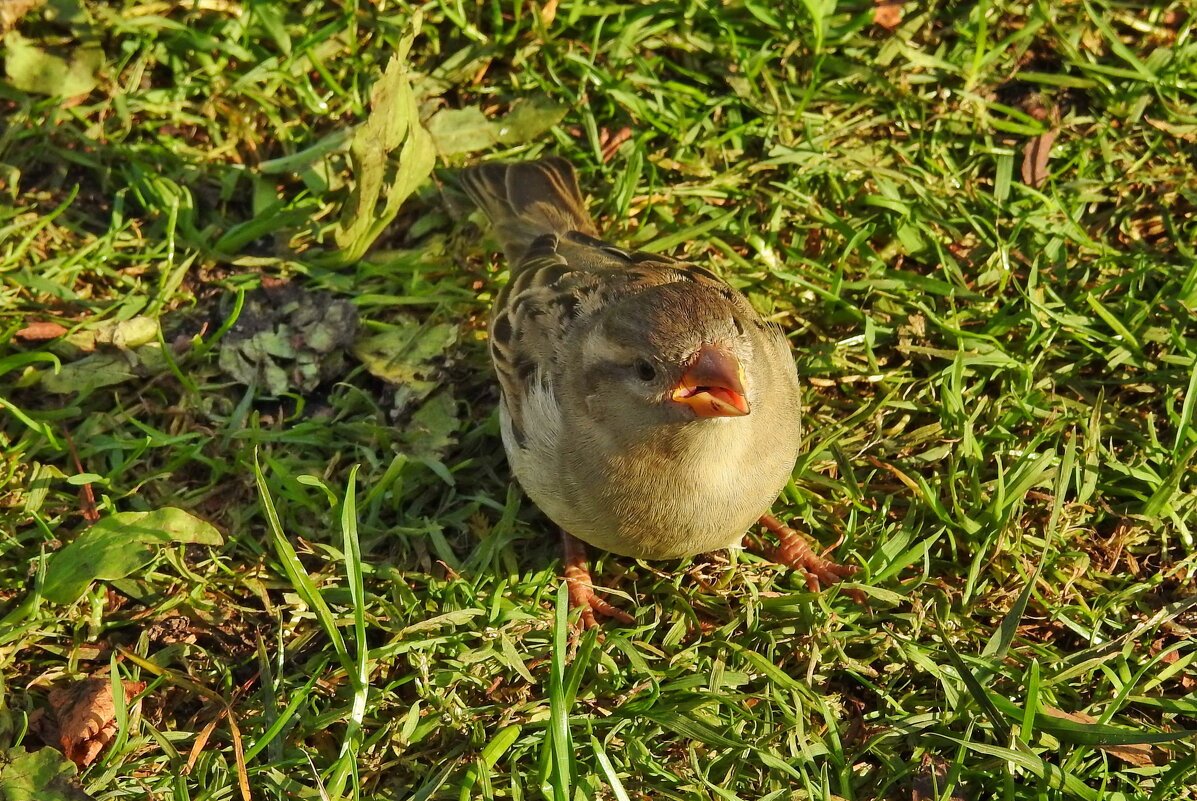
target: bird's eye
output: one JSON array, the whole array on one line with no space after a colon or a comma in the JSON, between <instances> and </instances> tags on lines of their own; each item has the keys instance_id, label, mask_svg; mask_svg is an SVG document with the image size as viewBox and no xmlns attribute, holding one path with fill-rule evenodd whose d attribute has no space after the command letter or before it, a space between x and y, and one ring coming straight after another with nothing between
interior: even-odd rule
<instances>
[{"instance_id":1,"label":"bird's eye","mask_svg":"<svg viewBox=\"0 0 1197 801\"><path fill-rule=\"evenodd\" d=\"M644 358L639 358L632 364L636 374L639 379L646 382L651 381L656 377L656 371L652 364Z\"/></svg>"}]
</instances>

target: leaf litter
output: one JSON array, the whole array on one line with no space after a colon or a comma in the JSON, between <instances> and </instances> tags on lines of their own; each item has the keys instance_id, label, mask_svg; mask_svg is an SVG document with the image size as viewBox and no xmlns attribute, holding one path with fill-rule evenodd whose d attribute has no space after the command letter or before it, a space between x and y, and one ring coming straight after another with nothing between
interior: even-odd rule
<instances>
[{"instance_id":1,"label":"leaf litter","mask_svg":"<svg viewBox=\"0 0 1197 801\"><path fill-rule=\"evenodd\" d=\"M84 97L99 84L99 76L105 65L105 55L92 20L85 7L77 0L60 0L43 5L43 17L67 33L67 44L55 39L27 38L13 27L21 17L41 4L19 0L7 3L0 15L0 30L4 30L5 75L15 88L28 93L63 98L68 105Z\"/></svg>"},{"instance_id":2,"label":"leaf litter","mask_svg":"<svg viewBox=\"0 0 1197 801\"><path fill-rule=\"evenodd\" d=\"M71 333L57 323L41 323L27 327L20 332L25 339L33 341L65 335L48 348L63 360L58 370L46 369L40 373L40 388L51 394L86 396L97 389L155 375L166 369L167 364L158 341L160 330L158 321L152 317L136 316L125 320L100 320Z\"/></svg>"},{"instance_id":3,"label":"leaf litter","mask_svg":"<svg viewBox=\"0 0 1197 801\"><path fill-rule=\"evenodd\" d=\"M348 369L345 353L356 337L359 323L357 309L351 302L337 298L329 293L308 290L296 283L286 283L255 290L248 294L238 318L219 345L218 366L240 384L256 387L266 394L275 397L288 393L307 394L323 383L341 377Z\"/></svg>"},{"instance_id":4,"label":"leaf litter","mask_svg":"<svg viewBox=\"0 0 1197 801\"><path fill-rule=\"evenodd\" d=\"M43 748L32 752L17 746L0 752L0 799L7 801L95 801L94 797L83 791L76 779L77 767L52 748Z\"/></svg>"},{"instance_id":5,"label":"leaf litter","mask_svg":"<svg viewBox=\"0 0 1197 801\"><path fill-rule=\"evenodd\" d=\"M66 756L81 769L95 761L117 732L116 705L111 676L93 676L52 691L49 698L51 708L56 716L60 743ZM124 692L124 705L129 704L136 695L145 689L145 682L121 681Z\"/></svg>"},{"instance_id":6,"label":"leaf litter","mask_svg":"<svg viewBox=\"0 0 1197 801\"><path fill-rule=\"evenodd\" d=\"M404 317L395 325L382 332L362 339L354 347L353 352L371 374L393 386L393 416L399 420L407 419L400 429L407 449L418 455L435 457L451 444L460 425L456 401L450 390L435 391L444 384L443 368L459 338L458 327L445 323L422 323L410 317Z\"/></svg>"},{"instance_id":7,"label":"leaf litter","mask_svg":"<svg viewBox=\"0 0 1197 801\"><path fill-rule=\"evenodd\" d=\"M112 514L100 520L51 557L47 566L41 594L49 601L66 605L78 599L93 581L121 579L149 563L165 544L184 543L217 546L223 544L223 537L212 525L178 508L166 507L150 512L123 512Z\"/></svg>"},{"instance_id":8,"label":"leaf litter","mask_svg":"<svg viewBox=\"0 0 1197 801\"><path fill-rule=\"evenodd\" d=\"M1052 147L1059 134L1058 130L1052 129L1028 140L1023 149L1023 159L1021 169L1021 179L1026 185L1037 188L1043 184L1051 173L1048 168Z\"/></svg>"},{"instance_id":9,"label":"leaf litter","mask_svg":"<svg viewBox=\"0 0 1197 801\"><path fill-rule=\"evenodd\" d=\"M537 95L518 100L505 116L494 120L489 119L480 108L474 106L458 109L446 108L436 112L427 122L427 128L438 153L443 157L473 153L497 145L514 145L534 140L562 120L568 110L566 106L543 95Z\"/></svg>"}]
</instances>

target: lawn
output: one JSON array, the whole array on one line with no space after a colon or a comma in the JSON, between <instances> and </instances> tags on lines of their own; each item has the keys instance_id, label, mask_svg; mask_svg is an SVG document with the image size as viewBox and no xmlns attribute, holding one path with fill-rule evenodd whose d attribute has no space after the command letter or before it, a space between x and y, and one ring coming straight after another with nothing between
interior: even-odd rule
<instances>
[{"instance_id":1,"label":"lawn","mask_svg":"<svg viewBox=\"0 0 1197 801\"><path fill-rule=\"evenodd\" d=\"M423 4L201 0L186 3L21 0L0 8L5 73L0 92L0 798L11 799L770 799L1197 799L1197 46L1192 5L1176 2L799 3L440 0ZM600 226L613 243L690 258L726 277L790 336L805 394L805 443L791 483L772 509L859 570L850 585L812 593L799 576L746 551L657 564L592 552L596 580L636 622L581 632L562 601L557 533L514 485L502 454L485 328L490 300L506 273L483 221L453 184L455 167L484 158L524 159L554 152L573 161Z\"/></svg>"}]
</instances>

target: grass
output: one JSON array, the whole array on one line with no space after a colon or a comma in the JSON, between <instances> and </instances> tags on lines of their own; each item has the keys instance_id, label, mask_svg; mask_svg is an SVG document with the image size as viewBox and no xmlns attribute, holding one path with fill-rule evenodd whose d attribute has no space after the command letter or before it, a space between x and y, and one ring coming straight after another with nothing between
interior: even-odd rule
<instances>
[{"instance_id":1,"label":"grass","mask_svg":"<svg viewBox=\"0 0 1197 801\"><path fill-rule=\"evenodd\" d=\"M108 669L148 687L119 717L114 745L77 779L93 798L646 799L1194 799L1197 773L1197 729L1195 580L1197 308L1197 43L1186 3L1009 2L907 4L894 31L875 24L870 3L667 2L644 4L428 2L407 62L421 114L475 108L496 119L533 97L562 105L532 132L501 143L474 119L442 117L460 137L438 164L357 259L338 241L368 170L347 151L347 135L370 118L370 93L412 25L407 6L324 3L58 3L25 15L16 30L34 47L75 60L85 88L68 104L12 80L0 92L0 633L0 744L8 758L53 740L38 723L52 689ZM638 622L572 637L562 602L553 529L512 485L500 450L483 326L500 267L451 181L452 167L478 157L529 158L550 151L573 160L610 240L686 255L722 272L790 333L806 392L807 446L776 509L857 565L866 606L835 589L812 595L800 578L749 554L654 564L595 554L598 577ZM224 544L159 545L127 576L92 583L77 601L46 597L54 554L89 531L91 518L177 507L214 526ZM63 326L74 343L30 335L31 324ZM1023 154L1033 142L1051 149L1037 169Z\"/></svg>"}]
</instances>

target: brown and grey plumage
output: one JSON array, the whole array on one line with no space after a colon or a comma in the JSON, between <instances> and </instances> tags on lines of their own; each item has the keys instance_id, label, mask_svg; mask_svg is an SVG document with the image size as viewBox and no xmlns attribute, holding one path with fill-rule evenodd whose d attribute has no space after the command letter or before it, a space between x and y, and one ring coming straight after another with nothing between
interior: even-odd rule
<instances>
[{"instance_id":1,"label":"brown and grey plumage","mask_svg":"<svg viewBox=\"0 0 1197 801\"><path fill-rule=\"evenodd\" d=\"M764 321L741 294L704 267L656 254L630 252L602 241L583 203L572 166L558 157L528 163L476 165L461 172L461 186L491 221L510 267L510 278L495 299L490 328L490 349L500 384L503 441L514 472L530 498L563 529L588 543L621 554L652 559L681 557L738 545L746 530L765 513L792 473L800 437L800 389L788 342L780 330Z\"/></svg>"}]
</instances>

